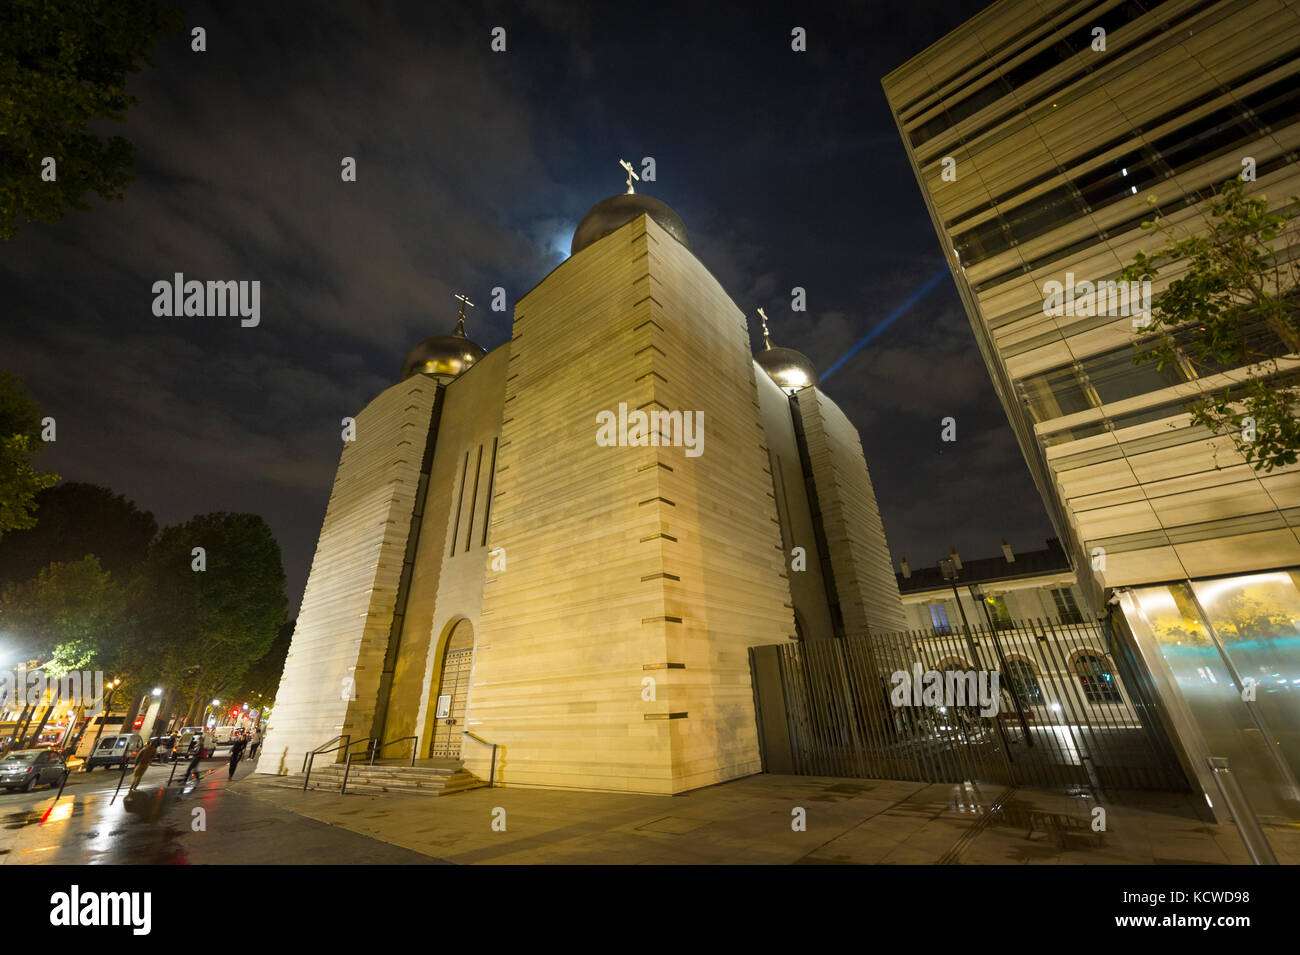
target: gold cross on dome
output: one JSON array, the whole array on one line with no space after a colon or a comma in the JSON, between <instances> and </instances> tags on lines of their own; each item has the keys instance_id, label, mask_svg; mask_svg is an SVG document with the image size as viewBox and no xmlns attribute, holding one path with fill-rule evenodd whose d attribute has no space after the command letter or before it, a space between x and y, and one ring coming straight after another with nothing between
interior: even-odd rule
<instances>
[{"instance_id":1,"label":"gold cross on dome","mask_svg":"<svg viewBox=\"0 0 1300 955\"><path fill-rule=\"evenodd\" d=\"M763 308L759 307L757 312L761 319L764 343L766 350L771 348L767 323L767 317Z\"/></svg>"},{"instance_id":2,"label":"gold cross on dome","mask_svg":"<svg viewBox=\"0 0 1300 955\"><path fill-rule=\"evenodd\" d=\"M625 160L620 159L619 164L624 168L627 173L627 194L634 194L633 180L640 181L639 176L635 173L631 164Z\"/></svg>"},{"instance_id":3,"label":"gold cross on dome","mask_svg":"<svg viewBox=\"0 0 1300 955\"><path fill-rule=\"evenodd\" d=\"M461 302L459 310L458 321L456 333L464 336L464 324L466 315L465 311L466 307L476 307L465 295L457 293L453 297Z\"/></svg>"}]
</instances>

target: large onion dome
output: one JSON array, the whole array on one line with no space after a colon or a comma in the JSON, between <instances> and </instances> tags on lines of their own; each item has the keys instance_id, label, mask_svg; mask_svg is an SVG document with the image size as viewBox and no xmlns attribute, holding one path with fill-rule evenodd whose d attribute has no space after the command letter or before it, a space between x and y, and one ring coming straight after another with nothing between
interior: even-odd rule
<instances>
[{"instance_id":1,"label":"large onion dome","mask_svg":"<svg viewBox=\"0 0 1300 955\"><path fill-rule=\"evenodd\" d=\"M464 331L464 316L463 307L454 333L434 336L420 342L409 351L403 363L401 375L403 380L417 374L427 375L445 383L454 379L486 353L484 348L466 337Z\"/></svg>"},{"instance_id":2,"label":"large onion dome","mask_svg":"<svg viewBox=\"0 0 1300 955\"><path fill-rule=\"evenodd\" d=\"M690 245L684 222L666 203L649 196L638 194L622 194L609 197L596 204L583 218L575 231L571 245L571 254L576 254L641 215L646 214L688 249Z\"/></svg>"}]
</instances>

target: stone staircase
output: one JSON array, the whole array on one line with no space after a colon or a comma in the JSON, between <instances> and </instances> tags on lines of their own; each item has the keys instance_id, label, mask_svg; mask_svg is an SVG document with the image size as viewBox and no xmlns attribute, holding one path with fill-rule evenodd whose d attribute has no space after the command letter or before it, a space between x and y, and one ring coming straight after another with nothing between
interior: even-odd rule
<instances>
[{"instance_id":1,"label":"stone staircase","mask_svg":"<svg viewBox=\"0 0 1300 955\"><path fill-rule=\"evenodd\" d=\"M403 793L430 796L444 796L488 785L463 769L460 759L418 759L413 767L408 760L385 760L376 760L374 765L354 760L347 778L347 794ZM344 776L344 764L336 763L313 767L307 789L339 792ZM303 782L302 773L289 776L275 777L275 781L301 789Z\"/></svg>"}]
</instances>

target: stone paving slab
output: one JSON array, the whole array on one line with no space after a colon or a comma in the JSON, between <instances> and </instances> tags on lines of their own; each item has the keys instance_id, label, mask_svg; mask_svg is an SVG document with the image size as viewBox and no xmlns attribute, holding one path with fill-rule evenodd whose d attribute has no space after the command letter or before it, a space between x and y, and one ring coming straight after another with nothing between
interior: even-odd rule
<instances>
[{"instance_id":1,"label":"stone paving slab","mask_svg":"<svg viewBox=\"0 0 1300 955\"><path fill-rule=\"evenodd\" d=\"M437 800L399 794L369 795L297 790L286 779L255 775L236 783L237 792L307 817L454 864L954 864L1051 865L1249 864L1249 859L1234 827L1205 823L1197 814L1189 795L1154 793L1122 794L1104 799L1039 790L842 778L758 775L676 796L507 788L473 790ZM1300 827L1268 827L1280 862L1300 863ZM1093 807L1106 809L1106 832L1092 831ZM807 814L805 831L791 829L796 808ZM492 828L503 815L505 831Z\"/></svg>"}]
</instances>

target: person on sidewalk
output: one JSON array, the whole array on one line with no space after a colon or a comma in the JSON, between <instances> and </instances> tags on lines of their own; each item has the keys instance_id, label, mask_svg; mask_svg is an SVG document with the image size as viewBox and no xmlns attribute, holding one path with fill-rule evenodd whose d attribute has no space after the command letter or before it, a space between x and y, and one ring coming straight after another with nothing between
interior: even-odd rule
<instances>
[{"instance_id":1,"label":"person on sidewalk","mask_svg":"<svg viewBox=\"0 0 1300 955\"><path fill-rule=\"evenodd\" d=\"M251 732L248 758L251 760L256 758L258 748L261 742L261 734L260 729L255 729Z\"/></svg>"},{"instance_id":2,"label":"person on sidewalk","mask_svg":"<svg viewBox=\"0 0 1300 955\"><path fill-rule=\"evenodd\" d=\"M242 756L244 748L246 744L246 740L242 737L237 739L232 743L229 764L229 777L233 779L237 765Z\"/></svg>"},{"instance_id":3,"label":"person on sidewalk","mask_svg":"<svg viewBox=\"0 0 1300 955\"><path fill-rule=\"evenodd\" d=\"M204 753L204 746L200 736L197 743L192 740L192 746L190 760L187 766L186 772L181 783L182 788L188 782L191 775L195 777L196 782L200 780L199 766Z\"/></svg>"},{"instance_id":4,"label":"person on sidewalk","mask_svg":"<svg viewBox=\"0 0 1300 955\"><path fill-rule=\"evenodd\" d=\"M147 770L154 760L157 752L157 740L151 740L137 756L134 772L133 781L129 788L129 792L134 792L142 780Z\"/></svg>"}]
</instances>

